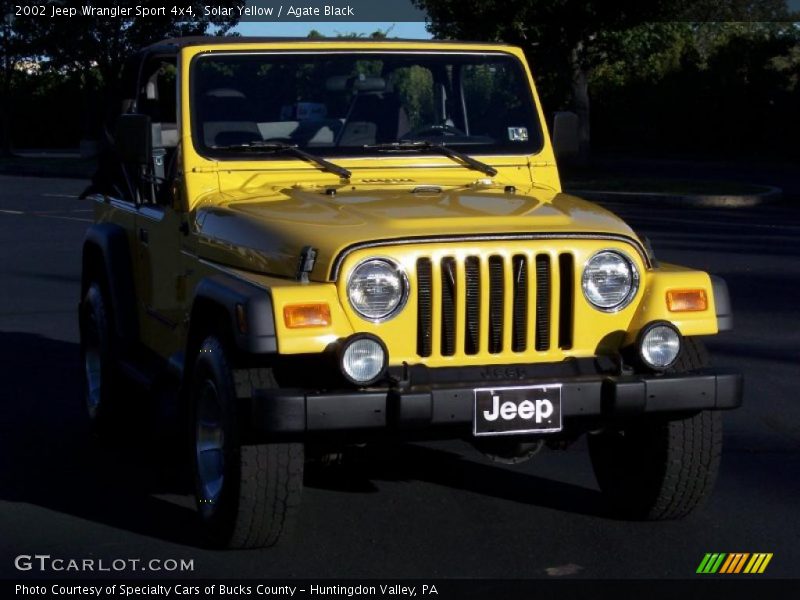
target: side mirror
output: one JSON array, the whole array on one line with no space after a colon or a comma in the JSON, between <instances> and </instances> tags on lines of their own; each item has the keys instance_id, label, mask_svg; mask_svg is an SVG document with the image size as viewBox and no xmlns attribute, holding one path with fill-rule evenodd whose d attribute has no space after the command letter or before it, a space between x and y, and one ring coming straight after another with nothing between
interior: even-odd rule
<instances>
[{"instance_id":1,"label":"side mirror","mask_svg":"<svg viewBox=\"0 0 800 600\"><path fill-rule=\"evenodd\" d=\"M141 165L146 165L150 163L152 156L152 133L151 120L149 116L137 114L123 114L117 119L115 134L115 146L123 162Z\"/></svg>"},{"instance_id":2,"label":"side mirror","mask_svg":"<svg viewBox=\"0 0 800 600\"><path fill-rule=\"evenodd\" d=\"M576 113L565 111L555 113L554 118L552 134L552 139L554 151L557 158L569 157L578 155L580 147L579 140L579 118Z\"/></svg>"}]
</instances>

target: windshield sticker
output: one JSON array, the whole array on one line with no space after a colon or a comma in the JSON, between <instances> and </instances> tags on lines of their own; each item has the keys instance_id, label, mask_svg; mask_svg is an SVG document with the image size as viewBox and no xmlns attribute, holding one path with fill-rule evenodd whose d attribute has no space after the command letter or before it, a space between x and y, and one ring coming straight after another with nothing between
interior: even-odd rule
<instances>
[{"instance_id":1,"label":"windshield sticker","mask_svg":"<svg viewBox=\"0 0 800 600\"><path fill-rule=\"evenodd\" d=\"M525 142L529 139L527 127L508 127L508 139L513 142Z\"/></svg>"}]
</instances>

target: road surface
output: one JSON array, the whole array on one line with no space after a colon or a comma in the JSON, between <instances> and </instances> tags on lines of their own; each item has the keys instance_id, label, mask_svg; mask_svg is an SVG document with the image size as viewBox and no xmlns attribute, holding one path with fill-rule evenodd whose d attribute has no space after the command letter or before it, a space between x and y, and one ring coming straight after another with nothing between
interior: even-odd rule
<instances>
[{"instance_id":1,"label":"road surface","mask_svg":"<svg viewBox=\"0 0 800 600\"><path fill-rule=\"evenodd\" d=\"M714 495L703 511L680 523L637 523L614 520L604 514L584 442L562 452L547 451L519 467L495 467L463 442L403 446L374 456L357 454L343 467L308 476L300 521L293 539L276 549L224 552L203 549L194 533L192 505L184 482L146 428L119 446L104 449L89 441L83 416L76 312L79 290L81 240L92 216L90 203L73 198L85 184L75 180L0 177L0 481L0 577L29 579L84 574L20 572L13 565L19 554L46 554L67 559L184 559L193 561L192 572L123 571L124 577L367 578L543 578L573 576L599 578L690 578L706 552L774 552L774 557L764 577L800 576L800 291L800 211L787 205L733 210L676 208L622 204L611 207L651 238L659 259L709 270L728 279L734 304L736 329L709 341L716 365L741 369L746 374L746 407L725 415L726 433L721 473Z\"/></svg>"}]
</instances>

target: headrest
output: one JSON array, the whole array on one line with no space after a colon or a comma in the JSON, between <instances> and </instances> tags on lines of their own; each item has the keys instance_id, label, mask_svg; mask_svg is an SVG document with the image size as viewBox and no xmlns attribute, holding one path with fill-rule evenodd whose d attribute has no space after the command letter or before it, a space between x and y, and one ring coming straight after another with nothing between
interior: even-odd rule
<instances>
[{"instance_id":1,"label":"headrest","mask_svg":"<svg viewBox=\"0 0 800 600\"><path fill-rule=\"evenodd\" d=\"M326 90L336 92L352 90L363 92L376 92L385 91L387 87L386 80L380 77L369 77L364 75L360 75L355 77L342 75L330 76L326 81Z\"/></svg>"},{"instance_id":2,"label":"headrest","mask_svg":"<svg viewBox=\"0 0 800 600\"><path fill-rule=\"evenodd\" d=\"M148 81L146 85L146 98L149 100L158 100L158 91L157 84L153 81Z\"/></svg>"},{"instance_id":3,"label":"headrest","mask_svg":"<svg viewBox=\"0 0 800 600\"><path fill-rule=\"evenodd\" d=\"M244 99L246 98L245 94L238 90L230 88L215 88L217 89L212 89L205 92L204 96L208 97L219 98L239 98Z\"/></svg>"},{"instance_id":4,"label":"headrest","mask_svg":"<svg viewBox=\"0 0 800 600\"><path fill-rule=\"evenodd\" d=\"M354 90L365 92L378 92L386 90L386 80L380 77L366 77L362 75L354 81Z\"/></svg>"},{"instance_id":5,"label":"headrest","mask_svg":"<svg viewBox=\"0 0 800 600\"><path fill-rule=\"evenodd\" d=\"M145 87L146 97L149 100L158 100L158 84L157 86L158 71L149 78L147 82Z\"/></svg>"},{"instance_id":6,"label":"headrest","mask_svg":"<svg viewBox=\"0 0 800 600\"><path fill-rule=\"evenodd\" d=\"M346 91L348 88L348 81L350 77L344 75L330 76L326 81L326 90L335 92L342 91Z\"/></svg>"}]
</instances>

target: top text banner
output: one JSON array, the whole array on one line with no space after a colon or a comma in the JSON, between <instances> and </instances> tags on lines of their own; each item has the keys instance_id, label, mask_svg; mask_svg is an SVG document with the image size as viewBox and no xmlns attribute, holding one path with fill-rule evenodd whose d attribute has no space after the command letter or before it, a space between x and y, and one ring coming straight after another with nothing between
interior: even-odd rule
<instances>
[{"instance_id":1,"label":"top text banner","mask_svg":"<svg viewBox=\"0 0 800 600\"><path fill-rule=\"evenodd\" d=\"M170 18L177 22L191 23L196 21L209 22L370 22L424 22L427 18L425 12L415 7L411 0L207 0L199 2L195 0L119 0L101 3L90 0L14 0L12 10L7 16L9 20L31 18L116 20L159 19Z\"/></svg>"},{"instance_id":2,"label":"top text banner","mask_svg":"<svg viewBox=\"0 0 800 600\"><path fill-rule=\"evenodd\" d=\"M240 22L275 21L344 22L425 22L425 13L414 6L410 0L303 0L299 2L286 2L279 0L247 0L240 15L238 8L233 9L240 18ZM205 2L206 9L213 9L216 5L212 2Z\"/></svg>"},{"instance_id":3,"label":"top text banner","mask_svg":"<svg viewBox=\"0 0 800 600\"><path fill-rule=\"evenodd\" d=\"M216 3L212 0L207 0L203 3L206 17L238 17L240 22L266 21L353 22L426 22L426 12L415 6L412 0L301 0L293 3L283 0L245 0L240 7L227 9L224 2ZM619 5L621 15L628 14L632 20L643 22L673 21L700 22L744 22L755 21L796 22L800 16L800 0L774 0L770 2L750 3L737 0L720 0L716 8L711 4L703 4L701 8L694 6L692 0L675 0L674 5L660 3L650 8L647 4L641 5L642 0L610 0ZM592 20L590 11L583 10L578 2L575 13L542 9L533 23L569 20ZM470 21L470 3L465 3L462 19ZM619 27L621 23L609 22L602 25L608 28ZM752 5L764 5L763 10L753 10Z\"/></svg>"},{"instance_id":4,"label":"top text banner","mask_svg":"<svg viewBox=\"0 0 800 600\"><path fill-rule=\"evenodd\" d=\"M426 22L428 16L410 0L121 0L100 3L90 0L15 0L4 5L13 9L4 17L10 24L15 18L90 19L157 19L170 18L177 22L190 23L194 21L223 23L240 22ZM794 22L800 26L800 0L774 0L770 2L751 3L738 0L719 0L716 9L706 3L695 7L692 0L676 0L672 3L656 3L653 8L639 0L613 0L620 9L620 17L606 22L595 21L591 10L577 2L568 10L544 10L526 15L526 26L535 26L550 22L589 21L599 29L627 28L638 22L673 21L700 22L753 21ZM465 3L464 11L457 16L466 22L486 15L469 12L471 3ZM753 5L764 6L763 10L751 10Z\"/></svg>"}]
</instances>

